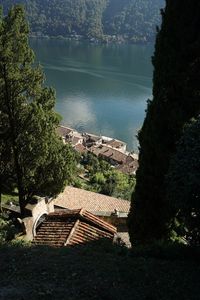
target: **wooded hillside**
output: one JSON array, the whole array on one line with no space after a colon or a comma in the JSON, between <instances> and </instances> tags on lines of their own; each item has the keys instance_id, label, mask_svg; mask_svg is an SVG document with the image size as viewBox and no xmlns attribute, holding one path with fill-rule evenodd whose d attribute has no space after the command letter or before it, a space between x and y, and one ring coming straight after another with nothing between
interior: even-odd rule
<instances>
[{"instance_id":1,"label":"wooded hillside","mask_svg":"<svg viewBox=\"0 0 200 300\"><path fill-rule=\"evenodd\" d=\"M25 5L27 12L28 19L30 23L32 35L62 36L66 37L70 35L81 35L87 38L95 37L98 38L102 38L106 35L112 35L121 36L122 39L128 40L134 42L142 42L154 40L156 29L156 25L160 25L160 10L164 5L164 0L75 0L0 0L0 4L3 5L5 15L12 4L21 3Z\"/></svg>"}]
</instances>

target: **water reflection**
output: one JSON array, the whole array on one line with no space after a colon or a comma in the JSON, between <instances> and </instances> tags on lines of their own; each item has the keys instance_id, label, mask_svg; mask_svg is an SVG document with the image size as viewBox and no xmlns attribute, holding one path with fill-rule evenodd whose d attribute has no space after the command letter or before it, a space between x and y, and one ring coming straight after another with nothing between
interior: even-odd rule
<instances>
[{"instance_id":1,"label":"water reflection","mask_svg":"<svg viewBox=\"0 0 200 300\"><path fill-rule=\"evenodd\" d=\"M93 112L92 108L91 101L83 95L80 98L80 95L68 95L68 97L66 98L61 99L62 104L61 108L61 111L59 105L58 107L59 113L62 115L64 123L66 122L70 127L75 128L78 130L85 131L86 127L92 128L96 127L96 118L94 113Z\"/></svg>"},{"instance_id":2,"label":"water reflection","mask_svg":"<svg viewBox=\"0 0 200 300\"><path fill-rule=\"evenodd\" d=\"M50 40L36 40L31 42L32 45L37 54L37 58L44 67L48 85L55 87L57 94L57 100L56 109L62 114L64 123L82 131L86 131L104 135L112 136L123 140L128 143L129 149L137 148L136 134L142 124L145 112L146 104L146 100L151 97L152 81L152 74L151 57L153 50L153 46L109 45L93 45L85 43Z\"/></svg>"}]
</instances>

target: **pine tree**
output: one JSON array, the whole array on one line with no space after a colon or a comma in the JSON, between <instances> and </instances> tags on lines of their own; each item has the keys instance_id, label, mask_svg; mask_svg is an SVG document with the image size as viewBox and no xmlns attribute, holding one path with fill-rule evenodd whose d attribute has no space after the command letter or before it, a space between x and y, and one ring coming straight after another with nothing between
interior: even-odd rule
<instances>
[{"instance_id":1,"label":"pine tree","mask_svg":"<svg viewBox=\"0 0 200 300\"><path fill-rule=\"evenodd\" d=\"M200 111L200 31L200 2L196 0L188 2L187 0L167 0L165 9L162 13L162 23L160 31L158 32L153 60L154 69L153 88L153 100L148 102L148 106L145 120L142 128L139 134L140 150L139 163L140 167L137 173L137 182L135 192L133 196L129 218L129 231L132 244L137 243L142 243L153 240L166 238L168 235L168 207L165 201L165 191L164 186L165 176L168 171L170 158L174 154L176 141L180 138L182 130L184 125L189 119L198 115Z\"/></svg>"},{"instance_id":2,"label":"pine tree","mask_svg":"<svg viewBox=\"0 0 200 300\"><path fill-rule=\"evenodd\" d=\"M34 53L30 48L28 42L29 29L25 17L24 9L17 5L11 9L8 15L1 19L0 46L0 133L2 133L1 144L3 144L2 149L6 146L10 149L11 157L9 161L12 172L12 176L17 186L19 197L19 202L22 213L27 202L33 195L37 193L50 195L58 193L64 186L72 174L74 165L73 160L73 155L69 147L63 145L62 140L56 136L56 129L59 123L59 116L54 112L55 98L55 92L50 88L44 87L44 76L40 66L37 67L33 66L34 60Z\"/></svg>"}]
</instances>

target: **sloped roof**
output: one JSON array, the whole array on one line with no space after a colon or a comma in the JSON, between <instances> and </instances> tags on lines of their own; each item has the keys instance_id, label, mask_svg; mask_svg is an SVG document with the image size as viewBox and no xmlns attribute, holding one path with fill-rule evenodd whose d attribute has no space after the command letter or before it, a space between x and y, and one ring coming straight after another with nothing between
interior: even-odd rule
<instances>
[{"instance_id":1,"label":"sloped roof","mask_svg":"<svg viewBox=\"0 0 200 300\"><path fill-rule=\"evenodd\" d=\"M87 152L87 148L82 144L76 144L74 147L74 149L78 152L83 153Z\"/></svg>"},{"instance_id":2,"label":"sloped roof","mask_svg":"<svg viewBox=\"0 0 200 300\"><path fill-rule=\"evenodd\" d=\"M58 134L62 137L64 137L70 133L73 132L73 129L63 126L59 125L56 131L57 131Z\"/></svg>"},{"instance_id":3,"label":"sloped roof","mask_svg":"<svg viewBox=\"0 0 200 300\"><path fill-rule=\"evenodd\" d=\"M86 141L90 140L91 141L96 142L102 139L100 138L102 137L93 134L85 133Z\"/></svg>"},{"instance_id":4,"label":"sloped roof","mask_svg":"<svg viewBox=\"0 0 200 300\"><path fill-rule=\"evenodd\" d=\"M109 145L114 148L119 148L125 145L127 145L123 142L118 140L113 139L109 141L105 141L105 144Z\"/></svg>"},{"instance_id":5,"label":"sloped roof","mask_svg":"<svg viewBox=\"0 0 200 300\"><path fill-rule=\"evenodd\" d=\"M63 193L59 194L57 198L54 201L54 205L60 206L71 210L83 208L90 212L97 214L99 213L97 212L106 212L113 213L115 209L116 210L120 212L123 212L128 213L130 208L130 202L126 200L116 198L92 192L86 191L82 189L67 186L64 191Z\"/></svg>"},{"instance_id":6,"label":"sloped roof","mask_svg":"<svg viewBox=\"0 0 200 300\"><path fill-rule=\"evenodd\" d=\"M73 144L71 145L75 145L74 146L78 144L79 142L83 140L83 137L79 136L81 137L75 136L73 136L70 142Z\"/></svg>"},{"instance_id":7,"label":"sloped roof","mask_svg":"<svg viewBox=\"0 0 200 300\"><path fill-rule=\"evenodd\" d=\"M83 244L104 238L113 239L114 235L116 232L116 227L115 227L82 209L80 210L66 211L62 211L51 213L47 216L46 220L42 223L35 237L34 236L33 244L40 245L46 245L56 247L70 246L74 246L79 244Z\"/></svg>"},{"instance_id":8,"label":"sloped roof","mask_svg":"<svg viewBox=\"0 0 200 300\"><path fill-rule=\"evenodd\" d=\"M127 162L123 164L116 167L117 170L126 174L135 174L135 173L137 170L139 165L137 160L135 160L131 162Z\"/></svg>"},{"instance_id":9,"label":"sloped roof","mask_svg":"<svg viewBox=\"0 0 200 300\"><path fill-rule=\"evenodd\" d=\"M108 146L104 145L97 146L99 147L94 146L89 149L89 151L93 153L97 156L100 156L106 158L111 159L121 164L121 163L125 162L127 158L127 154L124 153L114 148L112 148Z\"/></svg>"}]
</instances>

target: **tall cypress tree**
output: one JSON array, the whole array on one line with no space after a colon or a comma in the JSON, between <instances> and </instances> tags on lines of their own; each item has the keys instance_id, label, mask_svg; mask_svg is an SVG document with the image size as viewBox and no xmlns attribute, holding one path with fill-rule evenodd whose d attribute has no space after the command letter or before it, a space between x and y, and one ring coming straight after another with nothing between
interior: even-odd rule
<instances>
[{"instance_id":1,"label":"tall cypress tree","mask_svg":"<svg viewBox=\"0 0 200 300\"><path fill-rule=\"evenodd\" d=\"M148 242L153 240L166 238L168 234L168 204L164 201L165 195L164 183L166 174L168 171L170 158L174 154L176 142L180 137L184 125L189 119L198 115L200 111L200 12L200 4L199 0L188 1L186 0L166 0L166 9L162 11L162 23L161 28L158 32L153 60L154 69L153 88L153 100L148 102L148 106L146 115L143 126L139 134L140 151L139 160L139 169L137 173L137 182L135 192L133 196L128 222L130 237L132 244Z\"/></svg>"},{"instance_id":2,"label":"tall cypress tree","mask_svg":"<svg viewBox=\"0 0 200 300\"><path fill-rule=\"evenodd\" d=\"M29 29L25 17L24 9L20 6L16 6L12 8L7 17L1 18L0 37L0 139L0 157L4 158L4 166L5 172L0 172L0 180L5 177L9 165L9 172L16 184L19 196L19 203L23 214L27 201L35 194L53 195L60 192L68 180L69 182L74 165L74 158L72 153L68 147L63 144L61 140L56 134L56 129L59 123L59 116L54 112L55 98L55 92L50 88L44 87L44 76L41 68L33 65L34 61L34 52L29 48L28 37ZM5 147L11 158L7 161L8 156L5 153Z\"/></svg>"},{"instance_id":3,"label":"tall cypress tree","mask_svg":"<svg viewBox=\"0 0 200 300\"><path fill-rule=\"evenodd\" d=\"M166 199L169 203L172 213L172 229L175 237L182 238L187 241L188 244L200 246L200 115L197 119L193 119L190 123L185 126L183 134L177 145L177 149L175 155L172 157L168 173L166 177L167 192Z\"/></svg>"}]
</instances>

